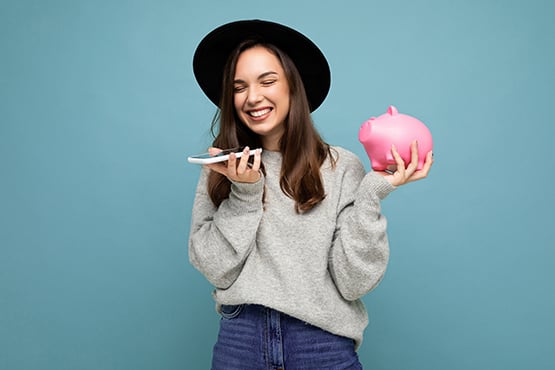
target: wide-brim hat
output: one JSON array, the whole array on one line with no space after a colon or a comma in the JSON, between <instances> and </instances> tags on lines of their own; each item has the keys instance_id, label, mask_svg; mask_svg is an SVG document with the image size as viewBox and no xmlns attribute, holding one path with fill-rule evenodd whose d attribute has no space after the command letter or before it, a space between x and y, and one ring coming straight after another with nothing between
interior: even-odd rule
<instances>
[{"instance_id":1,"label":"wide-brim hat","mask_svg":"<svg viewBox=\"0 0 555 370\"><path fill-rule=\"evenodd\" d=\"M205 36L199 44L193 58L193 70L197 81L203 91L214 104L219 106L221 96L224 67L232 51L242 42L249 39L254 39L274 45L287 54L293 61L301 76L307 96L311 112L317 109L325 99L328 93L331 81L330 68L324 55L315 43L299 32L291 28L274 22L259 20L242 20L223 25L215 29Z\"/></svg>"}]
</instances>

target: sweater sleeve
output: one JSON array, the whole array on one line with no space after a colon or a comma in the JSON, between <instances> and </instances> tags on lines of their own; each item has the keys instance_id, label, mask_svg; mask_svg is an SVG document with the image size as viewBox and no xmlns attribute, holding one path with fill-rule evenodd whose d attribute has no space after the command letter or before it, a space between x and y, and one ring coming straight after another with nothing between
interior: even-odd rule
<instances>
[{"instance_id":1,"label":"sweater sleeve","mask_svg":"<svg viewBox=\"0 0 555 370\"><path fill-rule=\"evenodd\" d=\"M189 240L189 260L216 288L227 289L239 275L245 261L255 244L257 230L262 216L262 198L264 183L263 177L256 183L251 184L243 183L232 183L229 198L225 200L216 208L208 195L207 188L208 169L203 169L198 184L193 207Z\"/></svg>"},{"instance_id":2,"label":"sweater sleeve","mask_svg":"<svg viewBox=\"0 0 555 370\"><path fill-rule=\"evenodd\" d=\"M336 228L329 257L329 270L339 291L343 298L350 301L358 299L376 287L381 280L385 272L389 256L389 248L386 230L387 223L385 218L381 213L380 201L386 197L395 188L381 176L373 172L366 174L362 164L357 164L346 170L342 182Z\"/></svg>"}]
</instances>

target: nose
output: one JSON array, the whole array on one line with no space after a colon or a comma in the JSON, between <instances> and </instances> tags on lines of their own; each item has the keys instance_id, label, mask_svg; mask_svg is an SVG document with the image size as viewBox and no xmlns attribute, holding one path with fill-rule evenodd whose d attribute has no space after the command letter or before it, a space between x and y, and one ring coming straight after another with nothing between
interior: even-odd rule
<instances>
[{"instance_id":1,"label":"nose","mask_svg":"<svg viewBox=\"0 0 555 370\"><path fill-rule=\"evenodd\" d=\"M247 99L247 103L252 106L256 105L258 103L263 100L263 96L260 90L256 87L250 87L248 90Z\"/></svg>"}]
</instances>

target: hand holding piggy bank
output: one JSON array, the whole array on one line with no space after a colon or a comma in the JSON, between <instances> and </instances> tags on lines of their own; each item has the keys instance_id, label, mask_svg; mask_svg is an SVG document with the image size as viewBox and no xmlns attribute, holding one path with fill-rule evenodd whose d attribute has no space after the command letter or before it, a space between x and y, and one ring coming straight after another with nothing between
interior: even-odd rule
<instances>
[{"instance_id":1,"label":"hand holding piggy bank","mask_svg":"<svg viewBox=\"0 0 555 370\"><path fill-rule=\"evenodd\" d=\"M377 171L382 171L386 170L391 166L395 166L396 162L391 150L394 144L406 166L411 160L411 144L416 140L418 143L418 163L417 170L421 170L424 165L427 153L431 151L433 147L432 136L428 128L419 120L411 116L403 114L399 114L397 110L394 106L390 106L386 113L376 118L373 117L363 123L359 131L359 140L364 147L371 161L372 168Z\"/></svg>"}]
</instances>

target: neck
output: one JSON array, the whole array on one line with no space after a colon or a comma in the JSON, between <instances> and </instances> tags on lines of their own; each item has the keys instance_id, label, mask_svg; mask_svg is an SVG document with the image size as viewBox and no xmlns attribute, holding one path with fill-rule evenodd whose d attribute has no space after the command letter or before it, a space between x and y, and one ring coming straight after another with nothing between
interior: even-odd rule
<instances>
[{"instance_id":1,"label":"neck","mask_svg":"<svg viewBox=\"0 0 555 370\"><path fill-rule=\"evenodd\" d=\"M262 137L262 145L264 150L273 151L280 151L279 141L279 137L277 138L268 137L266 136L267 137Z\"/></svg>"}]
</instances>

